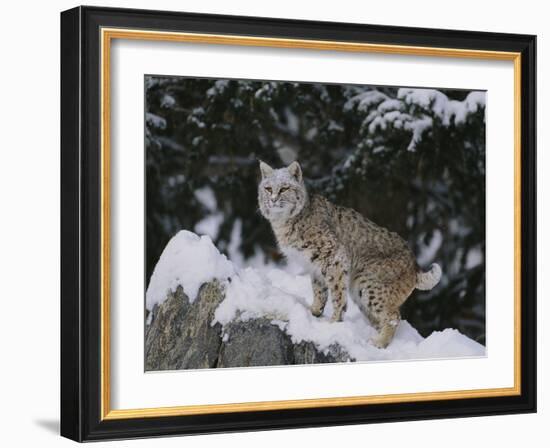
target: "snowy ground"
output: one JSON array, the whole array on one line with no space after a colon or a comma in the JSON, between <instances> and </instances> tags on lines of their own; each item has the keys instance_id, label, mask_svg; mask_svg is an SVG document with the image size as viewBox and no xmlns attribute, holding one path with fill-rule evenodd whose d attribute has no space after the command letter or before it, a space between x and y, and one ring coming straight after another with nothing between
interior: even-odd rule
<instances>
[{"instance_id":1,"label":"snowy ground","mask_svg":"<svg viewBox=\"0 0 550 448\"><path fill-rule=\"evenodd\" d=\"M313 317L308 308L312 301L312 292L309 277L297 274L293 265L284 268L254 263L254 267L243 267L243 259L229 260L217 250L209 236L199 236L189 231L180 231L167 245L154 271L146 293L146 307L151 309L166 298L167 292L181 285L191 301L195 299L201 284L218 278L226 286L226 297L216 310L213 324L217 322L225 325L235 319L244 320L266 317L290 335L294 342L311 341L321 350L326 351L332 344L340 344L356 361L416 359L485 356L485 347L454 329L446 329L424 338L406 321L401 321L394 339L386 349L378 349L367 342L376 332L350 298L343 322L334 323L328 322L331 311L330 299L323 316L319 318Z\"/></svg>"}]
</instances>

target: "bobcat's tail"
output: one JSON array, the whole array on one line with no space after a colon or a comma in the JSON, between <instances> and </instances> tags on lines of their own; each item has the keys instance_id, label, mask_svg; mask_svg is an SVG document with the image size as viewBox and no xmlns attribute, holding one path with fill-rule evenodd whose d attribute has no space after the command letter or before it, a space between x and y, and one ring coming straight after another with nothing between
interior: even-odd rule
<instances>
[{"instance_id":1,"label":"bobcat's tail","mask_svg":"<svg viewBox=\"0 0 550 448\"><path fill-rule=\"evenodd\" d=\"M439 264L433 263L430 268L428 272L423 272L419 270L417 273L417 279L416 288L420 290L430 290L438 284L441 278L442 272Z\"/></svg>"}]
</instances>

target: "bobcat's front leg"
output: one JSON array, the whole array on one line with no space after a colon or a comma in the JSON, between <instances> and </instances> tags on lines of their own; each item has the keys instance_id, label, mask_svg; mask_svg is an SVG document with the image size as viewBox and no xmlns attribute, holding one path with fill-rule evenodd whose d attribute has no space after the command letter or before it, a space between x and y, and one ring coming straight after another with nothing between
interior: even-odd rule
<instances>
[{"instance_id":1,"label":"bobcat's front leg","mask_svg":"<svg viewBox=\"0 0 550 448\"><path fill-rule=\"evenodd\" d=\"M332 305L333 309L332 316L330 320L333 322L341 322L343 319L344 311L346 311L346 286L343 272L338 272L340 273L329 274L327 280L330 289L330 293L332 297Z\"/></svg>"},{"instance_id":2,"label":"bobcat's front leg","mask_svg":"<svg viewBox=\"0 0 550 448\"><path fill-rule=\"evenodd\" d=\"M347 287L347 278L349 270L345 255L343 253L333 252L328 256L324 258L321 269L321 273L330 292L333 306L333 312L331 321L336 322L342 321L343 315L346 309L347 301L346 291Z\"/></svg>"},{"instance_id":3,"label":"bobcat's front leg","mask_svg":"<svg viewBox=\"0 0 550 448\"><path fill-rule=\"evenodd\" d=\"M316 272L313 276L322 277L323 283L327 286L330 293L333 305L333 312L331 321L335 322L342 321L343 314L346 308L346 292L347 278L349 270L349 263L343 248L339 248L338 240L329 228L322 228L321 237L315 236L309 239L316 243L308 249L311 263L315 266ZM327 291L322 294L315 294L314 306L318 304L323 306L316 309L312 306L312 312L318 311L322 312L322 308L326 302L326 297ZM314 283L314 292L316 287Z\"/></svg>"},{"instance_id":4,"label":"bobcat's front leg","mask_svg":"<svg viewBox=\"0 0 550 448\"><path fill-rule=\"evenodd\" d=\"M311 308L310 308L313 315L317 317L321 316L324 310L326 303L328 299L328 288L321 276L317 275L312 275L311 282L312 280L313 298L313 302Z\"/></svg>"}]
</instances>

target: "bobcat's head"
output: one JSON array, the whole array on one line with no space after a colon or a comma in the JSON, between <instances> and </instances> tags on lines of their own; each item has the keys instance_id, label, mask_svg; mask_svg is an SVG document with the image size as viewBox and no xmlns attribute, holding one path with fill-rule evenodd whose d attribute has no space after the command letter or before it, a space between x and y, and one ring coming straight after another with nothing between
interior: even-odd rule
<instances>
[{"instance_id":1,"label":"bobcat's head","mask_svg":"<svg viewBox=\"0 0 550 448\"><path fill-rule=\"evenodd\" d=\"M303 180L301 168L296 160L287 167L279 169L274 169L265 163L260 161L260 168L262 176L258 189L258 199L260 211L265 218L272 222L278 222L282 223L290 218L299 214L307 202L307 194Z\"/></svg>"}]
</instances>

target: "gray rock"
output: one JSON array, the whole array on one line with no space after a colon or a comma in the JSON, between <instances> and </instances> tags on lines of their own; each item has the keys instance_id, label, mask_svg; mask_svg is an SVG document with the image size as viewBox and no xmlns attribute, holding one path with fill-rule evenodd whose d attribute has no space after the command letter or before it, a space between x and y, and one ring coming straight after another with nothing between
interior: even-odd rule
<instances>
[{"instance_id":1,"label":"gray rock","mask_svg":"<svg viewBox=\"0 0 550 448\"><path fill-rule=\"evenodd\" d=\"M347 361L350 357L345 353L339 353L335 350L326 354L319 351L312 342L293 343L289 335L268 319L263 318L245 321L235 321L226 326L227 341L222 344L218 361L218 367L242 367L326 363Z\"/></svg>"},{"instance_id":2,"label":"gray rock","mask_svg":"<svg viewBox=\"0 0 550 448\"><path fill-rule=\"evenodd\" d=\"M150 324L146 325L145 340L145 370L167 370L209 368L216 367L221 343L221 325L211 326L215 310L223 298L223 289L219 283L215 281L202 285L194 302L190 304L189 299L180 286L175 292L169 293L167 298L160 306L156 305L153 310Z\"/></svg>"},{"instance_id":3,"label":"gray rock","mask_svg":"<svg viewBox=\"0 0 550 448\"><path fill-rule=\"evenodd\" d=\"M288 334L269 319L263 318L244 321L236 320L226 325L222 332L221 324L211 325L216 308L224 298L223 287L216 281L202 286L195 301L191 305L188 298L180 286L160 305L154 307L145 331L145 370L165 370L283 365L329 363L350 361L350 357L340 346L331 346L327 353L320 352L312 342L294 343Z\"/></svg>"}]
</instances>

